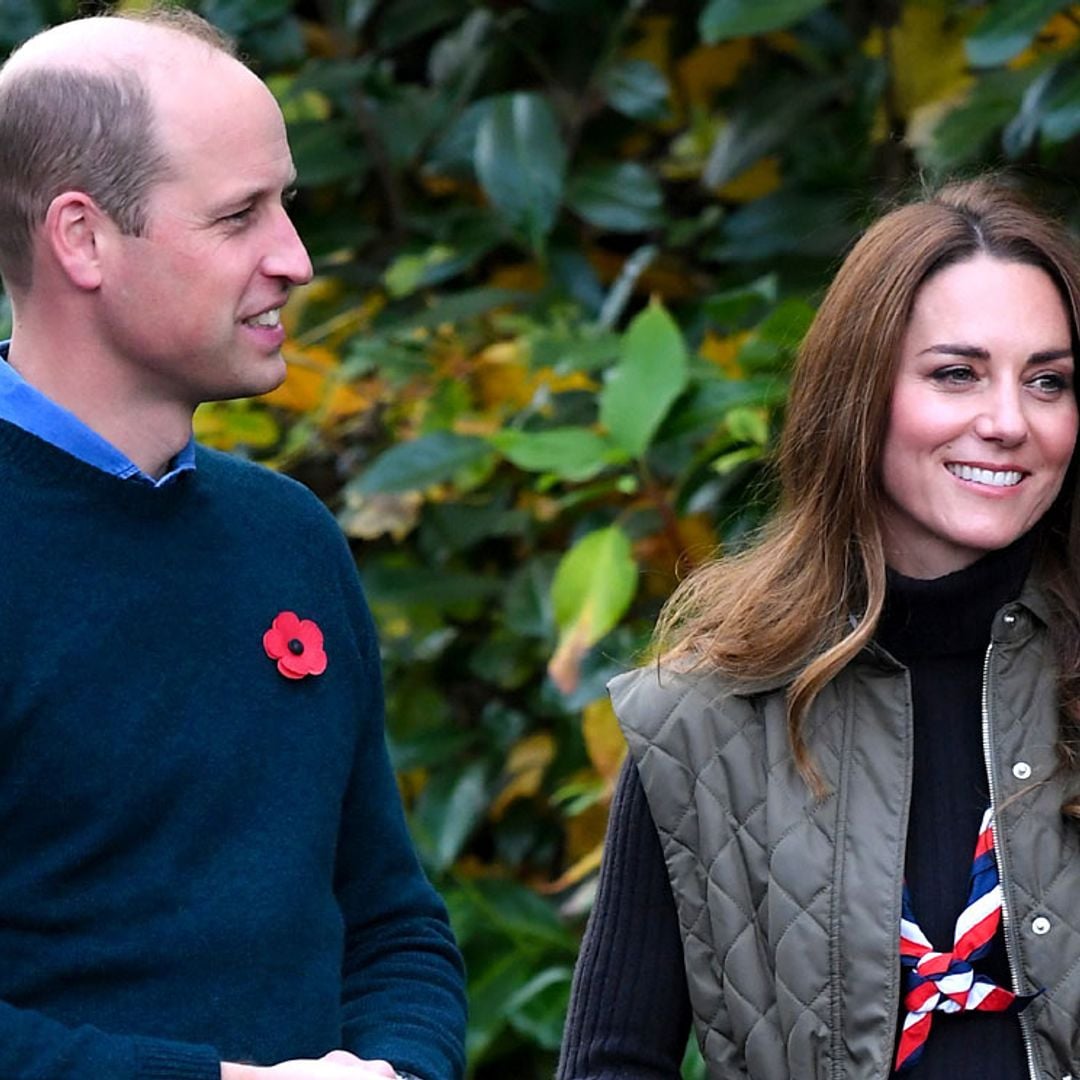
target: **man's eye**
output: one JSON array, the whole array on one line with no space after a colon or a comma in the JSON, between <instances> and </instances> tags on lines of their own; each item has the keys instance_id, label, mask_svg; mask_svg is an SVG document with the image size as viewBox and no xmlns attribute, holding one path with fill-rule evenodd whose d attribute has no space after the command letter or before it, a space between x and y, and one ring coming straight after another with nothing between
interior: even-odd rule
<instances>
[{"instance_id":1,"label":"man's eye","mask_svg":"<svg viewBox=\"0 0 1080 1080\"><path fill-rule=\"evenodd\" d=\"M245 223L251 216L254 210L254 205L249 205L233 213L224 216L221 220L226 223L239 224Z\"/></svg>"}]
</instances>

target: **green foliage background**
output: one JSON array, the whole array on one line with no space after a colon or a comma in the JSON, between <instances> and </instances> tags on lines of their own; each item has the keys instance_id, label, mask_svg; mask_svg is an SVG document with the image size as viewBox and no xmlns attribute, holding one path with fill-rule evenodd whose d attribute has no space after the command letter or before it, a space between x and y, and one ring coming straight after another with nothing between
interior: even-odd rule
<instances>
[{"instance_id":1,"label":"green foliage background","mask_svg":"<svg viewBox=\"0 0 1080 1080\"><path fill-rule=\"evenodd\" d=\"M741 538L769 504L764 464L782 418L788 365L822 287L861 224L923 177L1010 163L1041 199L1074 222L1080 214L1080 7L1055 0L308 0L201 0L197 9L233 35L283 103L300 176L295 216L318 273L289 305L288 383L265 400L206 406L196 418L200 438L297 474L328 502L351 538L383 636L391 743L418 850L448 902L470 968L470 1067L475 1078L551 1076L581 927L592 900L608 801L623 751L603 684L638 655L677 572ZM0 0L0 51L80 10L72 0ZM704 1075L691 1051L684 1075Z\"/></svg>"}]
</instances>

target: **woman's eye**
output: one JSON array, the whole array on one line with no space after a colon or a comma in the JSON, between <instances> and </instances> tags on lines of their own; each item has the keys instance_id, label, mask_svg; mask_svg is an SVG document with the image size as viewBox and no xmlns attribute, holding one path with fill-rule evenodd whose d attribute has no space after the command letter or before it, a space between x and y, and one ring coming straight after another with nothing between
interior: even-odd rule
<instances>
[{"instance_id":1,"label":"woman's eye","mask_svg":"<svg viewBox=\"0 0 1080 1080\"><path fill-rule=\"evenodd\" d=\"M1030 385L1037 390L1049 394L1058 394L1070 388L1072 380L1062 373L1054 372L1042 372L1031 380Z\"/></svg>"},{"instance_id":2,"label":"woman's eye","mask_svg":"<svg viewBox=\"0 0 1080 1080\"><path fill-rule=\"evenodd\" d=\"M948 385L961 385L975 380L975 373L970 367L962 365L952 365L934 370L931 374L931 378L936 382Z\"/></svg>"}]
</instances>

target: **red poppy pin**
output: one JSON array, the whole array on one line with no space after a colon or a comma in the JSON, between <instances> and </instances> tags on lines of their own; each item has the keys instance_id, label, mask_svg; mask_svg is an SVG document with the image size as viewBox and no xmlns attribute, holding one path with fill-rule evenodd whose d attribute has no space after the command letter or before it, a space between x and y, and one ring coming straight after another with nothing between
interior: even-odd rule
<instances>
[{"instance_id":1,"label":"red poppy pin","mask_svg":"<svg viewBox=\"0 0 1080 1080\"><path fill-rule=\"evenodd\" d=\"M300 619L293 611L282 611L275 617L270 628L263 634L263 643L267 656L276 661L279 672L288 679L300 679L310 675L321 675L327 667L327 658L323 645L324 640L322 631L314 621Z\"/></svg>"}]
</instances>

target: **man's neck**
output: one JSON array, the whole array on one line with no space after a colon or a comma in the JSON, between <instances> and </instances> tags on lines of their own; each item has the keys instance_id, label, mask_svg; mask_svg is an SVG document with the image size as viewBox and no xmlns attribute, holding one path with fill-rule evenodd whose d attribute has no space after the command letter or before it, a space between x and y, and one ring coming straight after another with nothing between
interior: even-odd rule
<instances>
[{"instance_id":1,"label":"man's neck","mask_svg":"<svg viewBox=\"0 0 1080 1080\"><path fill-rule=\"evenodd\" d=\"M30 385L72 414L121 452L147 476L158 479L167 471L172 461L190 440L193 408L151 398L125 385L116 376L114 366L97 362L92 350L82 353L76 345L59 352L52 346L34 344L34 335L21 333L17 323L8 353L8 362Z\"/></svg>"}]
</instances>

